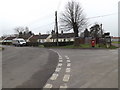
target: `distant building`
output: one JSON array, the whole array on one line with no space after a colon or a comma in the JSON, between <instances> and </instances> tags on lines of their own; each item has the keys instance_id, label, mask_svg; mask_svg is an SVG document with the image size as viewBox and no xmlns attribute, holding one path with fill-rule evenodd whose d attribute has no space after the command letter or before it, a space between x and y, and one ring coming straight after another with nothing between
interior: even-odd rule
<instances>
[{"instance_id":1,"label":"distant building","mask_svg":"<svg viewBox=\"0 0 120 90\"><path fill-rule=\"evenodd\" d=\"M16 37L9 36L11 37L7 37L3 38L1 42L8 43L12 43L12 41L15 37L16 39Z\"/></svg>"},{"instance_id":2,"label":"distant building","mask_svg":"<svg viewBox=\"0 0 120 90\"><path fill-rule=\"evenodd\" d=\"M0 41L3 42L7 42L12 43L12 40L15 38L22 38L27 42L33 42L33 43L37 42L41 43L50 42L56 42L57 39L56 34L53 30L51 34L46 34L32 35L24 35L20 37L16 36L18 37L12 36L8 36L3 38L2 37ZM74 33L63 33L63 30L62 32L58 34L58 41L61 42L65 42L74 41L74 35L75 37Z\"/></svg>"},{"instance_id":3,"label":"distant building","mask_svg":"<svg viewBox=\"0 0 120 90\"><path fill-rule=\"evenodd\" d=\"M63 42L74 41L74 37L75 37L74 33L60 33L62 34L58 34L58 40L59 42ZM56 35L52 35L51 39L50 37L51 41L52 42L56 42L57 35L56 37Z\"/></svg>"},{"instance_id":4,"label":"distant building","mask_svg":"<svg viewBox=\"0 0 120 90\"><path fill-rule=\"evenodd\" d=\"M120 41L120 37L111 37L111 41Z\"/></svg>"},{"instance_id":5,"label":"distant building","mask_svg":"<svg viewBox=\"0 0 120 90\"><path fill-rule=\"evenodd\" d=\"M27 42L38 42L39 36L40 35L31 35L27 40Z\"/></svg>"},{"instance_id":6,"label":"distant building","mask_svg":"<svg viewBox=\"0 0 120 90\"><path fill-rule=\"evenodd\" d=\"M84 37L90 37L90 31L89 33L88 29L85 29L84 33Z\"/></svg>"},{"instance_id":7,"label":"distant building","mask_svg":"<svg viewBox=\"0 0 120 90\"><path fill-rule=\"evenodd\" d=\"M38 42L43 43L48 42L47 39L50 35L48 34L43 34L41 35L40 35L37 41Z\"/></svg>"}]
</instances>

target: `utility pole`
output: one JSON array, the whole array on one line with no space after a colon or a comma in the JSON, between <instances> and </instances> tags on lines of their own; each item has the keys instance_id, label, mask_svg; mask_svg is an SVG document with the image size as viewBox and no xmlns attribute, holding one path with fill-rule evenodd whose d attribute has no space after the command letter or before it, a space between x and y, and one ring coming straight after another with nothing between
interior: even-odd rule
<instances>
[{"instance_id":1,"label":"utility pole","mask_svg":"<svg viewBox=\"0 0 120 90\"><path fill-rule=\"evenodd\" d=\"M56 33L56 41L58 47L58 28L57 15L57 11L55 11L55 21Z\"/></svg>"},{"instance_id":2,"label":"utility pole","mask_svg":"<svg viewBox=\"0 0 120 90\"><path fill-rule=\"evenodd\" d=\"M102 24L100 25L101 33L101 38L103 34L102 28Z\"/></svg>"}]
</instances>

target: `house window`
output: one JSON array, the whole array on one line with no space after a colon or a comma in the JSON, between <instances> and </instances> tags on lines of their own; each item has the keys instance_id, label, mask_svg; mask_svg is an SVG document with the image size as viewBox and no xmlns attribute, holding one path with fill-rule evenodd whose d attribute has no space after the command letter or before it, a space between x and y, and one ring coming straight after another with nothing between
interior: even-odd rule
<instances>
[{"instance_id":1,"label":"house window","mask_svg":"<svg viewBox=\"0 0 120 90\"><path fill-rule=\"evenodd\" d=\"M67 39L64 39L64 43L66 40Z\"/></svg>"},{"instance_id":2,"label":"house window","mask_svg":"<svg viewBox=\"0 0 120 90\"><path fill-rule=\"evenodd\" d=\"M44 39L41 39L40 42L43 43L44 43Z\"/></svg>"}]
</instances>

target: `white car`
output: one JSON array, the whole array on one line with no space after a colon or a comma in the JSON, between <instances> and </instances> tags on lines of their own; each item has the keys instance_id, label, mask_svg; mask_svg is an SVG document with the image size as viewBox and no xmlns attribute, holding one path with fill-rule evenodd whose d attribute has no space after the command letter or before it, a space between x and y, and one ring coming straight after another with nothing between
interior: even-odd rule
<instances>
[{"instance_id":1,"label":"white car","mask_svg":"<svg viewBox=\"0 0 120 90\"><path fill-rule=\"evenodd\" d=\"M25 46L26 45L26 41L22 38L16 38L12 40L12 44L16 46Z\"/></svg>"}]
</instances>

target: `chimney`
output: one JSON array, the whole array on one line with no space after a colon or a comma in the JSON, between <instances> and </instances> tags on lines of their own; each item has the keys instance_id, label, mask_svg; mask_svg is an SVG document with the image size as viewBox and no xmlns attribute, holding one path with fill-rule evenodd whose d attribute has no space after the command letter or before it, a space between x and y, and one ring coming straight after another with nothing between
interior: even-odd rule
<instances>
[{"instance_id":1,"label":"chimney","mask_svg":"<svg viewBox=\"0 0 120 90\"><path fill-rule=\"evenodd\" d=\"M56 31L52 30L51 34L55 34L55 32Z\"/></svg>"},{"instance_id":2,"label":"chimney","mask_svg":"<svg viewBox=\"0 0 120 90\"><path fill-rule=\"evenodd\" d=\"M61 32L62 36L63 34L63 29Z\"/></svg>"},{"instance_id":3,"label":"chimney","mask_svg":"<svg viewBox=\"0 0 120 90\"><path fill-rule=\"evenodd\" d=\"M41 34L42 33L39 33L39 37Z\"/></svg>"}]
</instances>

